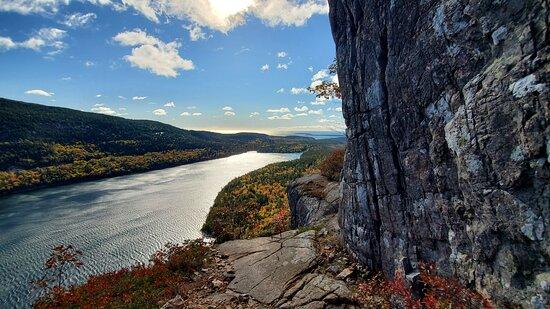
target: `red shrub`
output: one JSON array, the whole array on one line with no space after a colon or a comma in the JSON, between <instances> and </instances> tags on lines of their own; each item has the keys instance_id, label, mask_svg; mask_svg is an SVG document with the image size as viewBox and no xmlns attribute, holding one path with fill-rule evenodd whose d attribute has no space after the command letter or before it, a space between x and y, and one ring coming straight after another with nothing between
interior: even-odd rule
<instances>
[{"instance_id":1,"label":"red shrub","mask_svg":"<svg viewBox=\"0 0 550 309\"><path fill-rule=\"evenodd\" d=\"M345 153L345 149L335 149L330 153L320 165L319 167L321 174L327 178L332 181L339 181L343 165Z\"/></svg>"}]
</instances>

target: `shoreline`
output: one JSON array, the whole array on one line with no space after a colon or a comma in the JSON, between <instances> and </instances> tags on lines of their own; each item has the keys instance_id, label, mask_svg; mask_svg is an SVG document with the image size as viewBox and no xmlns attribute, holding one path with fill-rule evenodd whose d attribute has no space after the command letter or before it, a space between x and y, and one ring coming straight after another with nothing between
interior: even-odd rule
<instances>
[{"instance_id":1,"label":"shoreline","mask_svg":"<svg viewBox=\"0 0 550 309\"><path fill-rule=\"evenodd\" d=\"M269 153L302 153L305 151L297 152L267 152L255 150L248 150L246 151L242 151L230 152L215 156L198 159L194 161L177 164L173 164L165 166L143 170L137 170L102 176L89 176L66 181L61 181L49 184L41 184L34 186L17 189L6 191L0 191L0 199L7 198L16 194L26 193L44 189L52 188L81 183L124 176L140 174L155 171L187 165L197 163L226 158L231 156L243 154L248 152Z\"/></svg>"}]
</instances>

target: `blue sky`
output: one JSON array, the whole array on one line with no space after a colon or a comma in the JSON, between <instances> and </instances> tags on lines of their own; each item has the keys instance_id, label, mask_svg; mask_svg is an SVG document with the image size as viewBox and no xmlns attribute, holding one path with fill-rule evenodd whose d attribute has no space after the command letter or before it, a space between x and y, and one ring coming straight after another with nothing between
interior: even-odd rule
<instances>
[{"instance_id":1,"label":"blue sky","mask_svg":"<svg viewBox=\"0 0 550 309\"><path fill-rule=\"evenodd\" d=\"M0 78L0 97L120 116L127 118L157 120L183 128L213 130L222 132L251 131L279 134L307 131L344 131L340 100L319 101L304 89L317 80L335 79L324 70L334 59L334 45L327 16L328 9L325 0L43 0L0 0L0 64L3 73Z\"/></svg>"}]
</instances>

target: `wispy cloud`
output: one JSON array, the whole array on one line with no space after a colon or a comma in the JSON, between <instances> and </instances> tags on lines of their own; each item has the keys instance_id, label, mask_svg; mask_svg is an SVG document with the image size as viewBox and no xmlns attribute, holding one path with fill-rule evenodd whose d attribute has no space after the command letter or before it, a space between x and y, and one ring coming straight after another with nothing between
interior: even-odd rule
<instances>
[{"instance_id":1,"label":"wispy cloud","mask_svg":"<svg viewBox=\"0 0 550 309\"><path fill-rule=\"evenodd\" d=\"M73 14L66 16L62 23L68 27L73 28L84 27L88 24L90 23L98 17L95 13L86 13L86 14L78 12Z\"/></svg>"},{"instance_id":2,"label":"wispy cloud","mask_svg":"<svg viewBox=\"0 0 550 309\"><path fill-rule=\"evenodd\" d=\"M33 35L24 41L17 42L8 37L4 37L0 36L0 51L5 50L3 51L20 48L30 49L36 51L41 51L44 47L49 49L48 55L52 56L58 53L66 47L66 45L62 39L66 36L66 32L67 31L55 28L42 28Z\"/></svg>"},{"instance_id":3,"label":"wispy cloud","mask_svg":"<svg viewBox=\"0 0 550 309\"><path fill-rule=\"evenodd\" d=\"M290 112L289 108L283 107L282 108L276 109L268 109L267 112L272 113L288 113Z\"/></svg>"},{"instance_id":4,"label":"wispy cloud","mask_svg":"<svg viewBox=\"0 0 550 309\"><path fill-rule=\"evenodd\" d=\"M152 113L157 116L163 116L167 115L166 111L163 109L154 109Z\"/></svg>"},{"instance_id":5,"label":"wispy cloud","mask_svg":"<svg viewBox=\"0 0 550 309\"><path fill-rule=\"evenodd\" d=\"M39 89L33 89L31 90L27 90L25 93L27 94L39 96L50 97L54 95L54 93L53 92L49 92Z\"/></svg>"}]
</instances>

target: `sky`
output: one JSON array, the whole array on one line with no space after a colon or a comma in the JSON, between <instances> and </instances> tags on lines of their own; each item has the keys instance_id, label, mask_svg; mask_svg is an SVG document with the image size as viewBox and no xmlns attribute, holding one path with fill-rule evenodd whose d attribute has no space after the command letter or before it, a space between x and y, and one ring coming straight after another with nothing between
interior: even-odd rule
<instances>
[{"instance_id":1,"label":"sky","mask_svg":"<svg viewBox=\"0 0 550 309\"><path fill-rule=\"evenodd\" d=\"M322 80L338 80L325 69L334 59L335 49L330 30L326 0L0 0L0 97L135 119L148 119L164 122L181 128L231 132L245 131L278 134L313 131L344 131L340 100L320 100L307 91L307 87Z\"/></svg>"}]
</instances>

